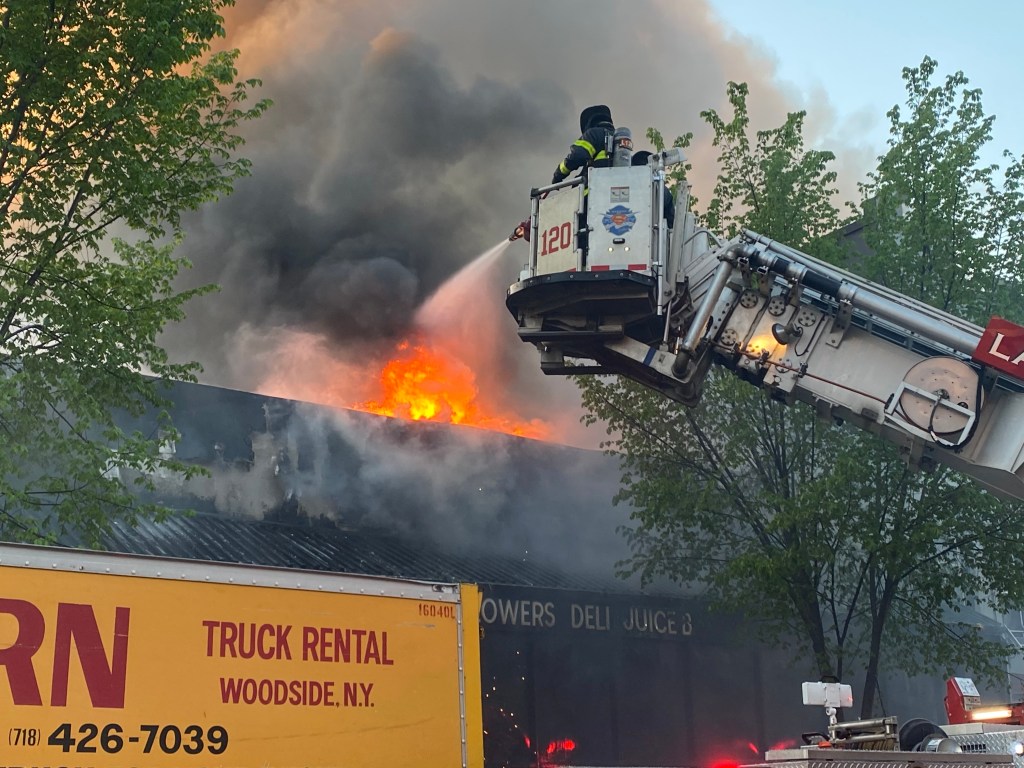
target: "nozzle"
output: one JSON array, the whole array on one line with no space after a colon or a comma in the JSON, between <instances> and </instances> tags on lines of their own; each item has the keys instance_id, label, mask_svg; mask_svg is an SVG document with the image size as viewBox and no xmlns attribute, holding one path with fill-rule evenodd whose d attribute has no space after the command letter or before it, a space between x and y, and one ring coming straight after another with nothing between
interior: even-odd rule
<instances>
[{"instance_id":1,"label":"nozzle","mask_svg":"<svg viewBox=\"0 0 1024 768\"><path fill-rule=\"evenodd\" d=\"M530 220L527 219L519 223L508 239L511 242L524 237L529 243L529 230Z\"/></svg>"}]
</instances>

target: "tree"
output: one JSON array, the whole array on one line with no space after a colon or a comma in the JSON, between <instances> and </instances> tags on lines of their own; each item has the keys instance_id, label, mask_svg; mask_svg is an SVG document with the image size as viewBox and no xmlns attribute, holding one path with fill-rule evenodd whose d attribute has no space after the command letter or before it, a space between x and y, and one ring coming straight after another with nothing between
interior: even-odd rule
<instances>
[{"instance_id":1,"label":"tree","mask_svg":"<svg viewBox=\"0 0 1024 768\"><path fill-rule=\"evenodd\" d=\"M158 511L133 503L133 495L118 479L119 467L150 473L160 467L188 474L197 471L159 453L159 443L176 436L169 422L161 434L129 434L119 428L112 412L119 408L134 414L163 403L154 379L192 379L197 365L171 361L156 340L165 324L182 318L184 304L197 291L175 292L171 281L187 264L173 253L182 233L180 214L230 191L235 180L249 171L247 161L232 156L241 143L238 126L264 112L268 102L244 103L258 81L236 81L235 51L211 53L211 41L223 33L220 10L232 0L56 0L0 5L0 64L4 84L0 101L0 365L0 419L4 448L0 455L0 535L8 539L51 542L71 527L92 542L113 519ZM111 236L115 225L124 237Z\"/></svg>"},{"instance_id":2,"label":"tree","mask_svg":"<svg viewBox=\"0 0 1024 768\"><path fill-rule=\"evenodd\" d=\"M625 477L619 500L632 503L634 526L625 532L633 553L624 569L648 579L661 575L705 588L712 600L759 620L767 637L790 640L807 651L820 675L842 679L865 671L860 714L870 716L878 700L877 681L886 658L906 672L963 665L991 672L1005 647L947 619L947 613L982 593L1001 606L1024 597L1018 565L1024 532L1018 515L948 471L922 476L903 464L896 452L869 435L822 422L805 406L785 407L729 374L714 371L699 407L690 410L619 379L579 379L591 418L607 421L613 449L623 454ZM804 150L801 113L791 114L780 128L758 132L750 143L745 86L731 84L728 92L734 115L727 122L712 110L703 114L714 130L722 169L705 217L710 229L732 234L743 226L830 260L842 257L832 233L840 223L832 199L831 153Z\"/></svg>"},{"instance_id":3,"label":"tree","mask_svg":"<svg viewBox=\"0 0 1024 768\"><path fill-rule=\"evenodd\" d=\"M863 188L861 212L872 256L864 264L867 276L939 308L984 325L992 313L1021 319L1019 297L1024 279L1019 254L1024 216L1020 162L1012 159L1001 183L996 180L997 166L979 161L996 118L984 114L979 90L970 88L962 71L949 75L941 85L931 84L938 63L926 56L919 67L902 70L907 94L906 112L896 105L889 111L890 137L887 151ZM1006 650L982 643L973 631L950 634L950 624L936 623L932 617L947 615L980 596L996 610L1019 604L1022 594L1017 546L1024 536L1019 505L1001 505L959 473L942 468L929 475L909 474L890 446L867 451L861 488L880 520L890 515L901 533L921 551L935 550L926 561L896 546L886 549L890 564L872 595L873 644L906 650L920 644L922 624L938 642L934 659L949 666L958 658L995 674ZM903 589L914 598L912 602L899 592Z\"/></svg>"},{"instance_id":4,"label":"tree","mask_svg":"<svg viewBox=\"0 0 1024 768\"><path fill-rule=\"evenodd\" d=\"M1019 298L1024 272L1020 254L1024 236L1024 196L1021 189L1022 163L1007 152L1003 154L1010 162L1000 182L997 165L980 163L981 150L990 142L994 116L984 115L980 90L968 88L968 80L961 71L947 77L942 85L931 84L938 64L927 56L919 67L904 69L908 116L898 105L889 110L890 128L889 148L862 189L866 199L859 211L867 226L865 238L874 255L864 264L869 276L905 294L984 325L993 311L1022 318Z\"/></svg>"}]
</instances>

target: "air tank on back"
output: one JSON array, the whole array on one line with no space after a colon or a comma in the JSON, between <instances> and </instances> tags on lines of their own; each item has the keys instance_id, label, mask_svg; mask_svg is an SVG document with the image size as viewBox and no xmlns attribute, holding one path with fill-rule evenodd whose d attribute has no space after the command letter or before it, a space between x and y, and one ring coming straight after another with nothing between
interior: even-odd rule
<instances>
[{"instance_id":1,"label":"air tank on back","mask_svg":"<svg viewBox=\"0 0 1024 768\"><path fill-rule=\"evenodd\" d=\"M620 127L615 129L612 140L612 166L617 167L621 167L630 166L633 152L633 144L631 130L626 127Z\"/></svg>"}]
</instances>

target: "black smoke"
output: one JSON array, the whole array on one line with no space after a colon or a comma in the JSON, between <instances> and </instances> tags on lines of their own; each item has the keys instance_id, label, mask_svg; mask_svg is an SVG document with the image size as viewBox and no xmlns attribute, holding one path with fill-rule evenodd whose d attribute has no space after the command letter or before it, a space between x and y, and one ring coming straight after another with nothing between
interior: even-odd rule
<instances>
[{"instance_id":1,"label":"black smoke","mask_svg":"<svg viewBox=\"0 0 1024 768\"><path fill-rule=\"evenodd\" d=\"M275 101L270 112L244 129L254 172L227 198L190 217L184 252L194 265L182 285L218 284L221 291L191 302L187 322L168 330L164 340L173 356L203 363L203 381L243 389L260 390L299 334L327 359L359 368L361 361L385 359L393 343L408 333L418 307L460 269L503 238L529 211L529 188L544 184L576 134L579 109L593 103L609 103L618 122L632 126L639 140L646 126L657 126L669 137L692 129L698 134L693 156L708 157L708 135L698 112L711 106L723 110L727 79L751 81L753 112L781 119L787 107L769 78L772 67L718 26L702 2L676 5L652 0L618 3L530 0L501 4L462 0L365 1L245 0L226 12L227 45L241 48L241 75L263 78L260 94ZM573 389L539 375L534 351L519 342L503 306L503 287L515 279L527 253L524 244L516 243L464 308L470 326L504 326L499 338L468 338L464 346L501 348L488 358L487 379L507 383L516 408L533 408L524 418L545 417L545 408L564 411ZM697 163L696 182L711 175L710 163ZM348 405L341 386L332 404ZM292 375L315 375L305 364Z\"/></svg>"}]
</instances>

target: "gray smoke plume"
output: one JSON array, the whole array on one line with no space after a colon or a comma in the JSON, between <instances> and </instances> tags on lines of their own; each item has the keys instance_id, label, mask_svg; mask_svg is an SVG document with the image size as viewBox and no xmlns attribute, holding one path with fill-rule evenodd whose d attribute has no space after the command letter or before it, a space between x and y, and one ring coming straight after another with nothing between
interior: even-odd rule
<instances>
[{"instance_id":1,"label":"gray smoke plume","mask_svg":"<svg viewBox=\"0 0 1024 768\"><path fill-rule=\"evenodd\" d=\"M618 123L631 126L639 139L648 125L660 128L668 138L692 129L698 136L692 155L698 190L713 176L708 132L698 112L711 106L724 112L727 80L748 81L754 123L778 124L791 107L771 80L772 64L718 26L704 2L673 3L662 0L481 3L476 0L334 0L244 0L226 13L227 45L242 49L241 75L263 78L261 94L275 101L268 115L244 129L254 173L231 196L190 217L185 252L195 266L185 279L189 285L216 283L222 290L191 303L187 322L168 330L164 341L173 356L202 362L205 382L348 407L365 397L366 380L393 351L393 345L414 327L418 307L478 255L505 237L529 211L529 188L544 184L578 132L577 113L590 103L608 103ZM499 328L498 333L448 340L476 353L478 379L506 390L509 407L525 419L578 416L573 385L541 376L533 350L517 341L514 323L503 307L504 291L527 257L524 243L514 243L468 296L463 311L466 328Z\"/></svg>"},{"instance_id":2,"label":"gray smoke plume","mask_svg":"<svg viewBox=\"0 0 1024 768\"><path fill-rule=\"evenodd\" d=\"M715 174L709 131L699 114L710 107L728 116L727 81L749 82L752 125L777 126L796 105L771 80L774 66L747 41L734 38L714 20L704 0L681 3L664 0L520 0L502 3L458 0L241 0L226 16L227 46L241 48L240 75L264 80L261 93L275 102L263 119L244 128L254 173L229 197L190 216L185 251L195 266L182 285L220 284L221 290L190 303L187 321L169 330L163 339L173 357L202 362L204 383L346 408L374 398L373 381L400 341L421 332L470 369L491 411L552 425L554 439L593 448L604 434L579 426L579 395L572 382L540 374L536 351L518 340L514 321L504 308L504 293L528 257L524 242L493 249L529 211L529 189L545 184L578 133L578 113L589 104L610 104L617 124L630 126L641 147L646 126L658 127L668 139L693 130L691 181L705 200ZM260 515L282 499L296 499L303 514L352 525L379 524L420 540L442 541L460 551L568 562L607 575L626 551L616 528L628 522L629 510L610 504L619 479L613 458L463 429L440 429L315 410L298 414L289 453L257 429L251 432L252 463L222 465L202 497L227 514ZM217 417L239 426L231 410L212 407L181 432L207 452L227 442L200 428Z\"/></svg>"},{"instance_id":3,"label":"gray smoke plume","mask_svg":"<svg viewBox=\"0 0 1024 768\"><path fill-rule=\"evenodd\" d=\"M617 562L628 556L628 549L618 529L628 522L628 510L608 503L618 487L618 460L597 453L513 438L478 429L462 429L433 425L407 425L358 413L300 405L287 425L296 446L304 443L314 458L307 471L295 472L305 511L315 510L313 498L329 500L330 518L349 526L371 526L397 532L410 540L428 542L442 552L493 555L533 563L546 563L563 570L613 583Z\"/></svg>"}]
</instances>

